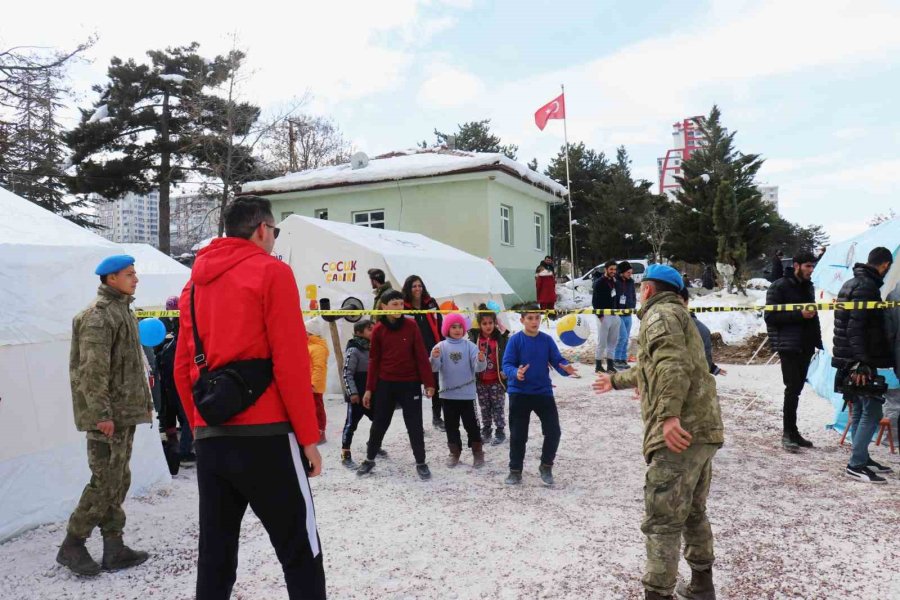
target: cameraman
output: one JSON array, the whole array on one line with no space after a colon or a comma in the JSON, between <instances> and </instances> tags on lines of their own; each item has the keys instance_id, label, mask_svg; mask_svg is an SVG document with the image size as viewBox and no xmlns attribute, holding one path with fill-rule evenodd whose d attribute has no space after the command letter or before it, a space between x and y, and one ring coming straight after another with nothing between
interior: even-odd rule
<instances>
[{"instance_id":1,"label":"cameraman","mask_svg":"<svg viewBox=\"0 0 900 600\"><path fill-rule=\"evenodd\" d=\"M894 367L893 350L888 341L884 310L853 309L836 311L835 315L832 365L837 368L836 389L842 386L845 400L852 404L851 416L856 426L852 441L853 450L846 472L847 476L866 483L887 483L879 474L892 473L891 469L872 460L869 455L868 446L879 426L882 415L883 394L870 388L878 368ZM866 264L858 263L853 266L854 278L844 283L837 298L838 302L881 301L880 289L893 261L893 255L887 248L877 247L870 252Z\"/></svg>"}]
</instances>

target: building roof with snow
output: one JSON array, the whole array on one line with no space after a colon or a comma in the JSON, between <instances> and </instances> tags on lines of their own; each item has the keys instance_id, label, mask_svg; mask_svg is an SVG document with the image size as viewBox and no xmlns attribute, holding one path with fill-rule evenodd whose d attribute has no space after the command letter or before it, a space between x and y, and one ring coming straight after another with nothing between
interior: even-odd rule
<instances>
[{"instance_id":1,"label":"building roof with snow","mask_svg":"<svg viewBox=\"0 0 900 600\"><path fill-rule=\"evenodd\" d=\"M446 175L495 171L505 173L559 198L566 196L566 188L555 181L500 153L487 153L471 152L441 148L413 149L380 155L370 160L366 166L355 169L348 163L292 173L270 180L247 182L242 187L242 193L265 194L313 190L390 181L429 178Z\"/></svg>"}]
</instances>

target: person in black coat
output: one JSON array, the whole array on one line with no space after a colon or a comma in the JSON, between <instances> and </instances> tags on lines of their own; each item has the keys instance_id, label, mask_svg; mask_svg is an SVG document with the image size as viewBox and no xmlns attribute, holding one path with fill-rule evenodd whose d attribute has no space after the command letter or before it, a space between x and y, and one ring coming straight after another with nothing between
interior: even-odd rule
<instances>
[{"instance_id":1,"label":"person in black coat","mask_svg":"<svg viewBox=\"0 0 900 600\"><path fill-rule=\"evenodd\" d=\"M887 481L877 473L891 473L891 469L875 462L869 457L868 446L878 428L882 417L884 397L863 389L855 389L871 382L878 368L889 368L893 366L893 348L888 339L884 310L851 309L835 311L835 317L832 366L837 367L836 388L842 388L845 400L851 404L851 417L856 426L853 438L853 452L846 470L846 475L859 481L871 483L883 483ZM881 301L880 289L893 262L893 255L887 248L879 247L870 251L866 264L857 263L853 269L854 278L844 283L837 297L838 302L870 301ZM851 385L844 387L844 381L849 377Z\"/></svg>"},{"instance_id":2,"label":"person in black coat","mask_svg":"<svg viewBox=\"0 0 900 600\"><path fill-rule=\"evenodd\" d=\"M782 262L783 256L783 252L778 249L773 257L770 272L769 281L773 283L780 279L784 276L784 267Z\"/></svg>"},{"instance_id":3,"label":"person in black coat","mask_svg":"<svg viewBox=\"0 0 900 600\"><path fill-rule=\"evenodd\" d=\"M782 445L789 451L796 452L801 447L812 447L812 443L802 437L797 428L797 410L800 397L814 350L823 348L819 318L815 310L796 311L767 311L765 316L770 344L779 355L784 385L783 424ZM793 257L793 269L772 284L767 291L766 304L810 304L815 302L815 289L810 279L815 266L815 257L804 250Z\"/></svg>"}]
</instances>

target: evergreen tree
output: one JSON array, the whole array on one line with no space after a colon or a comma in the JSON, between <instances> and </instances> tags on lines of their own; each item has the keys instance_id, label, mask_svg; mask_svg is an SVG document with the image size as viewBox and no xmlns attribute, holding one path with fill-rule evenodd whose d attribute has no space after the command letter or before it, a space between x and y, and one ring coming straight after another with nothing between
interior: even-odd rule
<instances>
[{"instance_id":1,"label":"evergreen tree","mask_svg":"<svg viewBox=\"0 0 900 600\"><path fill-rule=\"evenodd\" d=\"M604 155L586 147L583 142L569 145L569 153L572 211L572 228L575 239L575 264L576 272L581 272L594 266L602 258L599 250L593 247L589 229L596 224L598 216L604 213L604 206L597 191L597 184L612 182L612 168ZM570 252L569 213L567 201L552 205L550 214L551 220L550 228L553 244L553 255L568 257ZM545 175L564 185L566 184L566 159L564 145L545 170Z\"/></svg>"},{"instance_id":2,"label":"evergreen tree","mask_svg":"<svg viewBox=\"0 0 900 600\"><path fill-rule=\"evenodd\" d=\"M717 238L717 262L735 266L734 280L737 284L739 290L743 292L743 272L747 257L747 245L741 227L741 212L735 191L730 181L724 179L719 185L713 209L713 219L714 227Z\"/></svg>"},{"instance_id":3,"label":"evergreen tree","mask_svg":"<svg viewBox=\"0 0 900 600\"><path fill-rule=\"evenodd\" d=\"M87 206L86 200L66 199L67 187L64 180L63 165L66 148L62 140L62 127L58 120L58 113L62 106L62 99L68 92L62 84L65 76L63 64L20 72L10 87L12 92L7 99L8 106L13 112L11 127L5 128L0 141L0 156L5 174L3 184L11 191L52 212L83 226L92 227L96 226L89 216L75 209Z\"/></svg>"},{"instance_id":4,"label":"evergreen tree","mask_svg":"<svg viewBox=\"0 0 900 600\"><path fill-rule=\"evenodd\" d=\"M678 233L672 240L672 247L677 257L688 262L711 264L720 256L721 236L726 234L717 231L714 210L717 201L724 193L721 188L723 182L728 182L736 209L732 215L730 201L723 197L723 208L730 217L737 219L735 228L739 231L746 246L744 257L762 255L770 243L770 232L779 219L773 207L763 201L756 187L755 178L764 161L757 155L741 153L735 149L734 140L737 132L728 132L721 122L721 111L714 105L708 117L699 121L698 126L705 140L703 146L682 163L683 175L675 178L682 187L676 194L676 203L673 218L673 230ZM726 247L731 248L730 242L726 241Z\"/></svg>"},{"instance_id":5,"label":"evergreen tree","mask_svg":"<svg viewBox=\"0 0 900 600\"><path fill-rule=\"evenodd\" d=\"M126 61L114 56L108 70L108 83L93 88L101 96L91 109L82 109L82 122L65 136L66 141L73 150L73 161L77 167L77 176L71 187L75 193L95 193L107 199L118 198L129 192L146 193L153 189L159 189L159 249L168 255L170 248L170 191L172 184L184 181L190 172L197 169L196 134L198 130L223 131L224 121L215 115L198 115L190 109L210 100L204 98L207 87L215 87L227 80L229 73L228 58L220 56L210 62L198 54L198 43L148 53L149 63L138 64L132 58Z\"/></svg>"},{"instance_id":6,"label":"evergreen tree","mask_svg":"<svg viewBox=\"0 0 900 600\"><path fill-rule=\"evenodd\" d=\"M434 130L438 145L446 144L449 137L455 136L455 149L467 151L491 153L502 153L511 159L515 160L518 149L517 145L509 144L505 145L501 144L501 139L492 133L490 129L490 118L479 121L472 121L458 125L458 131L454 134L448 134Z\"/></svg>"}]
</instances>

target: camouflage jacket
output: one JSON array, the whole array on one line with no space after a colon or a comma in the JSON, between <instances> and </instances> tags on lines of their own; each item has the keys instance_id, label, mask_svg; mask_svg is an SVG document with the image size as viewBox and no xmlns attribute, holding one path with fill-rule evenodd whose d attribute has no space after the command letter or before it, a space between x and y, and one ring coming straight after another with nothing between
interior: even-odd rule
<instances>
[{"instance_id":1,"label":"camouflage jacket","mask_svg":"<svg viewBox=\"0 0 900 600\"><path fill-rule=\"evenodd\" d=\"M137 321L129 306L133 298L101 284L96 298L89 307L74 317L70 358L70 377L75 425L79 431L95 431L98 421L113 420L117 429L151 421L152 401L139 336Z\"/></svg>"},{"instance_id":2,"label":"camouflage jacket","mask_svg":"<svg viewBox=\"0 0 900 600\"><path fill-rule=\"evenodd\" d=\"M688 311L675 293L661 293L651 298L637 313L641 321L638 344L638 361L635 367L612 376L612 384L617 389L638 387L641 397L641 410L644 427L643 453L648 463L653 452L664 447L663 421L671 416L679 417L683 428L693 435L692 444L704 443L721 444L724 440L724 431L714 377L709 372L702 341Z\"/></svg>"}]
</instances>

